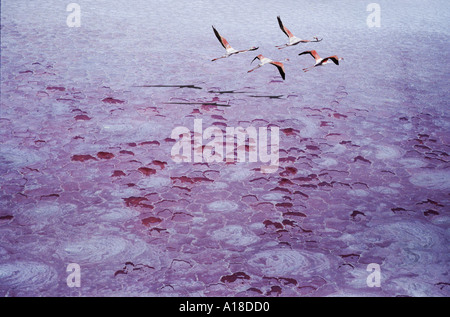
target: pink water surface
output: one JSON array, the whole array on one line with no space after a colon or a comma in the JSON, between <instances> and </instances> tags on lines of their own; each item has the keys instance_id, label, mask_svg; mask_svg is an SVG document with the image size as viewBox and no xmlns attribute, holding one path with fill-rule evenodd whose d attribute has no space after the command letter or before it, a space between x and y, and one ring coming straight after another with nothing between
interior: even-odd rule
<instances>
[{"instance_id":1,"label":"pink water surface","mask_svg":"<svg viewBox=\"0 0 450 317\"><path fill-rule=\"evenodd\" d=\"M450 130L448 100L449 68L445 62L449 56L449 7L447 1L379 1L382 11L380 28L368 28L365 1L340 1L339 7L327 1L213 1L81 1L81 27L67 27L65 5L56 0L44 1L2 0L1 20L0 205L0 295L5 296L449 296L449 250ZM175 141L170 134L175 127L184 126L193 131L195 119L202 119L204 127L280 127L280 166L276 173L262 174L259 163L174 163L170 154ZM274 47L287 42L276 21L277 14L298 37L318 36L324 40L278 50ZM303 73L302 68L313 65L314 59L296 54L313 48L324 56L336 54L345 58L338 66L331 64ZM236 50L258 45L260 50L210 62L225 53L211 30L212 23ZM249 74L250 62L258 54L285 62L286 80L282 80L274 66L267 65ZM81 287L68 288L66 266L77 262L81 268ZM366 282L370 262L381 265L381 287L369 287Z\"/></svg>"}]
</instances>

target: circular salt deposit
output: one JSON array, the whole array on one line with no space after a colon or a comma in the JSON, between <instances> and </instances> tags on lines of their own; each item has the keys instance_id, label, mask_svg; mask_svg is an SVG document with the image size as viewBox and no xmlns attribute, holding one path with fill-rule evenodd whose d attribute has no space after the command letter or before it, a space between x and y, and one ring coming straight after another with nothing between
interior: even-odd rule
<instances>
[{"instance_id":1,"label":"circular salt deposit","mask_svg":"<svg viewBox=\"0 0 450 317\"><path fill-rule=\"evenodd\" d=\"M0 264L0 289L4 288L6 289L13 288L16 290L27 290L27 289L36 291L49 286L57 284L57 273L53 268L45 264L31 261L17 261L9 263Z\"/></svg>"},{"instance_id":2,"label":"circular salt deposit","mask_svg":"<svg viewBox=\"0 0 450 317\"><path fill-rule=\"evenodd\" d=\"M286 250L274 249L260 252L256 254L248 261L249 265L255 267L265 275L270 276L286 276L293 273L302 275L303 276L307 276L314 273L326 271L330 269L330 265L329 261L325 255L320 253L314 253L306 251Z\"/></svg>"},{"instance_id":3,"label":"circular salt deposit","mask_svg":"<svg viewBox=\"0 0 450 317\"><path fill-rule=\"evenodd\" d=\"M103 236L93 236L88 238L74 239L65 243L56 253L63 259L78 263L101 263L115 257L119 257L121 261L125 260L125 261L137 256L144 252L146 248L145 242L136 239L130 240L117 236L101 235Z\"/></svg>"},{"instance_id":4,"label":"circular salt deposit","mask_svg":"<svg viewBox=\"0 0 450 317\"><path fill-rule=\"evenodd\" d=\"M417 186L422 187L433 189L437 189L446 190L450 189L450 171L444 170L430 170L428 171L421 171L413 174L409 179L411 183Z\"/></svg>"},{"instance_id":5,"label":"circular salt deposit","mask_svg":"<svg viewBox=\"0 0 450 317\"><path fill-rule=\"evenodd\" d=\"M254 243L258 241L259 239L255 234L251 232L246 230L242 227L237 225L230 225L223 228L214 231L211 235L213 239L223 241L231 245L246 246Z\"/></svg>"}]
</instances>

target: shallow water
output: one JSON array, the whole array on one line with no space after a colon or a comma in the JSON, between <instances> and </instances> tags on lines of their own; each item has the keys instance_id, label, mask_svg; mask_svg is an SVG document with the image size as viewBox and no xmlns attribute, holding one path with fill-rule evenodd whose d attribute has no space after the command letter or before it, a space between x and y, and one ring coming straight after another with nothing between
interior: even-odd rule
<instances>
[{"instance_id":1,"label":"shallow water","mask_svg":"<svg viewBox=\"0 0 450 317\"><path fill-rule=\"evenodd\" d=\"M368 28L366 2L341 1L339 6L323 1L266 1L263 6L259 1L118 1L81 1L81 28L70 28L66 24L65 4L54 1L1 1L1 104L0 295L5 296L275 296L449 296L449 170L450 122L447 102L449 69L445 62L448 58L450 8L445 1L381 1L381 28ZM279 167L276 173L261 174L261 162L175 163L171 158L173 128L184 126L194 132L194 119L202 119L205 127L280 127ZM316 35L323 42L301 44L281 50L274 48L288 41L277 25L277 14L295 35L308 39ZM297 53L315 48L322 56L337 55L346 58L337 66L333 64L301 72L315 61ZM286 81L282 80L274 66L267 65L249 74L251 61L258 53L285 63ZM211 62L225 53L210 25L214 25L236 50L259 46L258 50ZM68 288L66 266L77 262L81 268L81 287ZM367 287L367 267L371 262L381 265L381 287Z\"/></svg>"}]
</instances>

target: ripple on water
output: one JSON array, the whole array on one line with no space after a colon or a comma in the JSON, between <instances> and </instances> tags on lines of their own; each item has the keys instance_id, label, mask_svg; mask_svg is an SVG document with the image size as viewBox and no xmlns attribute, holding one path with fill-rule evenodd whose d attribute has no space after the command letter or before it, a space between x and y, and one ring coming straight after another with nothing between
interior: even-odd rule
<instances>
[{"instance_id":1,"label":"ripple on water","mask_svg":"<svg viewBox=\"0 0 450 317\"><path fill-rule=\"evenodd\" d=\"M25 291L31 289L36 292L45 288L56 285L58 283L56 271L51 267L41 263L29 261L16 261L10 263L0 264L0 290L5 289L3 290L13 289L16 291Z\"/></svg>"}]
</instances>

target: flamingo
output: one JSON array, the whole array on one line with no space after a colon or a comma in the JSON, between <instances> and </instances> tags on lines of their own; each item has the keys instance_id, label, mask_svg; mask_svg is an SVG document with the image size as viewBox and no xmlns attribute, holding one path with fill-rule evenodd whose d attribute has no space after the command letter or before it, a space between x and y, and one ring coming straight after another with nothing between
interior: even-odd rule
<instances>
[{"instance_id":1,"label":"flamingo","mask_svg":"<svg viewBox=\"0 0 450 317\"><path fill-rule=\"evenodd\" d=\"M279 62L276 62L268 58L267 58L260 54L253 59L252 62L252 64L254 60L257 59L260 61L260 64L254 68L248 71L248 73L249 73L265 65L266 64L271 64L277 67L278 70L284 81L285 79L285 72L283 63ZM285 59L285 61L289 61L289 59Z\"/></svg>"},{"instance_id":2,"label":"flamingo","mask_svg":"<svg viewBox=\"0 0 450 317\"><path fill-rule=\"evenodd\" d=\"M339 58L335 55L324 58L321 58L318 53L314 50L310 50L312 51L305 51L301 53L297 54L300 55L309 54L314 58L316 62L313 66L306 68L303 69L304 73L315 67L320 66L333 62L337 65L339 65L339 61L345 59L343 58Z\"/></svg>"},{"instance_id":3,"label":"flamingo","mask_svg":"<svg viewBox=\"0 0 450 317\"><path fill-rule=\"evenodd\" d=\"M211 61L215 61L222 58L226 58L232 55L244 52L257 50L260 47L256 47L254 46L246 50L236 50L233 48L231 46L225 38L221 36L214 26L212 26L214 32L217 38L222 45L226 50L226 54L218 58L211 59L213 60Z\"/></svg>"},{"instance_id":4,"label":"flamingo","mask_svg":"<svg viewBox=\"0 0 450 317\"><path fill-rule=\"evenodd\" d=\"M282 49L287 47L296 45L300 43L315 42L319 42L323 40L321 38L320 41L317 37L313 37L314 40L304 40L297 37L292 34L283 24L279 15L278 17L277 15L278 23L281 29L289 38L289 43L283 45L275 46L279 49Z\"/></svg>"}]
</instances>

